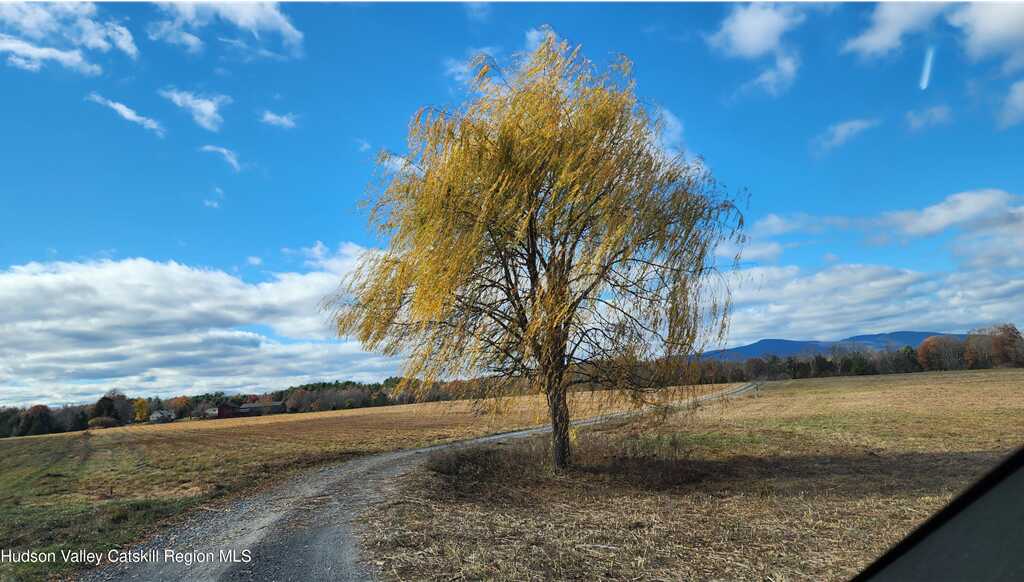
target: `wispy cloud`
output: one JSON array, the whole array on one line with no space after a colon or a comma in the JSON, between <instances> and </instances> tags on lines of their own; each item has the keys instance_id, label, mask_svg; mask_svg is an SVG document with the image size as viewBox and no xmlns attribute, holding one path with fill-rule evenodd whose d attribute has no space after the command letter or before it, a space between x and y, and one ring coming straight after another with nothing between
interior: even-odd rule
<instances>
[{"instance_id":1,"label":"wispy cloud","mask_svg":"<svg viewBox=\"0 0 1024 582\"><path fill-rule=\"evenodd\" d=\"M467 2L463 4L467 17L472 21L479 22L486 22L490 17L492 10L491 4L486 2Z\"/></svg>"},{"instance_id":2,"label":"wispy cloud","mask_svg":"<svg viewBox=\"0 0 1024 582\"><path fill-rule=\"evenodd\" d=\"M661 131L657 144L658 148L668 156L673 158L682 155L685 146L684 141L684 127L682 122L671 110L660 106L656 108L656 112Z\"/></svg>"},{"instance_id":3,"label":"wispy cloud","mask_svg":"<svg viewBox=\"0 0 1024 582\"><path fill-rule=\"evenodd\" d=\"M914 131L919 131L930 127L949 123L952 119L952 112L949 106L944 105L940 105L917 111L909 111L905 114L908 128Z\"/></svg>"},{"instance_id":4,"label":"wispy cloud","mask_svg":"<svg viewBox=\"0 0 1024 582\"><path fill-rule=\"evenodd\" d=\"M858 135L868 130L876 127L880 125L881 121L876 118L866 118L862 119L853 119L830 125L825 131L813 140L813 144L820 153L825 153L834 149L846 143Z\"/></svg>"},{"instance_id":5,"label":"wispy cloud","mask_svg":"<svg viewBox=\"0 0 1024 582\"><path fill-rule=\"evenodd\" d=\"M221 203L224 199L224 191L219 187L214 187L213 192L215 196L213 198L205 199L203 201L203 206L207 208L219 209L221 207Z\"/></svg>"},{"instance_id":6,"label":"wispy cloud","mask_svg":"<svg viewBox=\"0 0 1024 582\"><path fill-rule=\"evenodd\" d=\"M741 87L741 91L748 91L752 89L760 89L772 96L778 96L785 92L793 83L796 77L799 66L799 60L797 56L791 54L777 53L775 61L775 66L764 70L756 77Z\"/></svg>"},{"instance_id":7,"label":"wispy cloud","mask_svg":"<svg viewBox=\"0 0 1024 582\"><path fill-rule=\"evenodd\" d=\"M354 141L359 152L366 152L370 150L372 146L367 140L360 138L355 138Z\"/></svg>"},{"instance_id":8,"label":"wispy cloud","mask_svg":"<svg viewBox=\"0 0 1024 582\"><path fill-rule=\"evenodd\" d=\"M107 53L114 47L133 59L138 59L139 52L131 32L123 25L112 20L99 19L97 6L92 2L69 3L45 3L11 2L0 4L0 25L8 27L20 35L38 43L71 45Z\"/></svg>"},{"instance_id":9,"label":"wispy cloud","mask_svg":"<svg viewBox=\"0 0 1024 582\"><path fill-rule=\"evenodd\" d=\"M261 46L253 46L241 39L219 37L218 40L233 49L243 62L250 62L258 60L283 61L288 59L286 55L273 51Z\"/></svg>"},{"instance_id":10,"label":"wispy cloud","mask_svg":"<svg viewBox=\"0 0 1024 582\"><path fill-rule=\"evenodd\" d=\"M234 151L223 147L211 145L205 145L200 148L200 151L205 152L219 154L224 160L230 166L237 172L241 169L238 156Z\"/></svg>"},{"instance_id":11,"label":"wispy cloud","mask_svg":"<svg viewBox=\"0 0 1024 582\"><path fill-rule=\"evenodd\" d=\"M294 113L276 114L268 110L265 110L260 118L262 123L288 129L296 128L296 116Z\"/></svg>"},{"instance_id":12,"label":"wispy cloud","mask_svg":"<svg viewBox=\"0 0 1024 582\"><path fill-rule=\"evenodd\" d=\"M1015 197L1005 191L989 189L957 193L949 196L941 202L918 210L897 211L884 214L879 223L894 228L902 234L909 236L928 236L937 234L955 226L974 224L1006 215Z\"/></svg>"},{"instance_id":13,"label":"wispy cloud","mask_svg":"<svg viewBox=\"0 0 1024 582\"><path fill-rule=\"evenodd\" d=\"M1006 97L1004 98L1002 107L998 115L998 121L1001 128L1005 129L1018 124L1024 121L1024 80L1020 80L1012 84Z\"/></svg>"},{"instance_id":14,"label":"wispy cloud","mask_svg":"<svg viewBox=\"0 0 1024 582\"><path fill-rule=\"evenodd\" d=\"M302 52L303 34L281 10L279 4L272 2L257 3L241 2L201 3L174 3L162 4L161 7L170 19L156 22L150 25L149 34L152 39L165 41L183 46L191 52L197 52L202 49L202 41L192 31L196 31L218 20L233 25L259 39L265 33L277 34L281 39L283 46L294 56L300 56Z\"/></svg>"},{"instance_id":15,"label":"wispy cloud","mask_svg":"<svg viewBox=\"0 0 1024 582\"><path fill-rule=\"evenodd\" d=\"M97 75L102 72L102 68L87 61L83 56L80 50L64 50L48 47L40 47L15 37L0 33L0 54L8 53L7 63L14 67L33 72L38 72L46 61L55 62L65 68L89 75Z\"/></svg>"},{"instance_id":16,"label":"wispy cloud","mask_svg":"<svg viewBox=\"0 0 1024 582\"><path fill-rule=\"evenodd\" d=\"M158 92L159 94L169 100L177 106L190 112L194 120L199 126L214 132L218 131L223 123L223 119L219 112L220 107L231 103L232 99L225 95L202 96L191 92L178 90L171 87Z\"/></svg>"},{"instance_id":17,"label":"wispy cloud","mask_svg":"<svg viewBox=\"0 0 1024 582\"><path fill-rule=\"evenodd\" d=\"M855 53L863 57L881 57L900 48L904 36L927 29L935 18L945 9L945 5L940 3L910 2L882 3L876 5L872 13L870 26L859 35L848 40L842 48L842 53Z\"/></svg>"},{"instance_id":18,"label":"wispy cloud","mask_svg":"<svg viewBox=\"0 0 1024 582\"><path fill-rule=\"evenodd\" d=\"M158 136L162 138L165 134L165 130L160 123L153 119L139 115L136 111L127 106L122 103L110 100L103 97L97 93L93 92L86 97L87 100L107 107L113 110L124 119L137 124L153 132Z\"/></svg>"},{"instance_id":19,"label":"wispy cloud","mask_svg":"<svg viewBox=\"0 0 1024 582\"><path fill-rule=\"evenodd\" d=\"M160 21L151 23L147 28L147 32L150 40L167 42L167 43L183 47L190 54L197 54L201 52L204 46L203 41L196 35L186 31L172 21Z\"/></svg>"}]
</instances>

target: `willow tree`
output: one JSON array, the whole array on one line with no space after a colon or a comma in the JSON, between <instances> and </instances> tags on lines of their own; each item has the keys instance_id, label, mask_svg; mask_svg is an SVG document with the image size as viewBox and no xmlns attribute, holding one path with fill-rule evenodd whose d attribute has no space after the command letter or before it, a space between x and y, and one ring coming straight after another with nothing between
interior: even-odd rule
<instances>
[{"instance_id":1,"label":"willow tree","mask_svg":"<svg viewBox=\"0 0 1024 582\"><path fill-rule=\"evenodd\" d=\"M372 219L388 242L385 250L367 254L331 302L339 334L357 337L366 349L407 357L404 389L429 386L431 381L470 376L487 377L490 390L499 392L514 381L546 396L552 428L554 465L564 468L570 456L568 393L578 384L626 389L640 400L669 381L667 364L685 362L703 338L725 334L729 303L715 259L719 244L740 242L742 219L733 201L724 196L704 166L673 154L661 140L663 120L638 102L628 60L624 58L602 71L549 33L547 41L505 73L483 58L475 62L475 77L467 101L455 109L422 108L410 125L407 156L381 155L381 163L395 169L372 196Z\"/></svg>"}]
</instances>

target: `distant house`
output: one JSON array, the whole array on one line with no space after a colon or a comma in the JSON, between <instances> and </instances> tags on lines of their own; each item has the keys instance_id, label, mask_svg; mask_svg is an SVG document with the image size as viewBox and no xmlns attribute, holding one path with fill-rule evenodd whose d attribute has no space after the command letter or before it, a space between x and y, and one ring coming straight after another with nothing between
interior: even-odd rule
<instances>
[{"instance_id":1,"label":"distant house","mask_svg":"<svg viewBox=\"0 0 1024 582\"><path fill-rule=\"evenodd\" d=\"M157 410L150 414L149 418L150 422L157 423L172 422L174 419L174 413L169 410Z\"/></svg>"},{"instance_id":2,"label":"distant house","mask_svg":"<svg viewBox=\"0 0 1024 582\"><path fill-rule=\"evenodd\" d=\"M214 407L207 408L204 416L207 418L230 418L240 416L240 410L238 406L230 402L224 402Z\"/></svg>"},{"instance_id":3,"label":"distant house","mask_svg":"<svg viewBox=\"0 0 1024 582\"><path fill-rule=\"evenodd\" d=\"M275 401L273 402L256 402L244 404L240 407L239 412L240 415L250 416L282 413L287 410L283 401Z\"/></svg>"}]
</instances>

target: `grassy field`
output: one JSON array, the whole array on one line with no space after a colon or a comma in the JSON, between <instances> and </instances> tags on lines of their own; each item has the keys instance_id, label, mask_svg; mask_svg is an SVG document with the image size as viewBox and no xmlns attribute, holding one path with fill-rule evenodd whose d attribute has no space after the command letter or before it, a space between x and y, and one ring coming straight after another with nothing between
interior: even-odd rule
<instances>
[{"instance_id":1,"label":"grassy field","mask_svg":"<svg viewBox=\"0 0 1024 582\"><path fill-rule=\"evenodd\" d=\"M547 464L548 447L546 439L434 455L425 468L401 480L390 499L365 516L371 557L385 579L479 579L522 580L561 579L840 580L853 575L1024 441L1024 370L995 370L772 382L758 395L712 405L659 422L637 420L580 431L575 469L558 475Z\"/></svg>"},{"instance_id":2,"label":"grassy field","mask_svg":"<svg viewBox=\"0 0 1024 582\"><path fill-rule=\"evenodd\" d=\"M436 403L328 412L134 426L104 430L0 440L0 548L58 551L63 548L103 551L137 540L153 529L155 523L218 497L249 488L298 468L372 453L427 445L545 423L546 407L540 397L517 397L489 403L484 411L465 402ZM596 395L582 394L574 398L574 412L579 417L625 406L610 393ZM0 580L33 578L62 572L52 566L0 564ZM683 399L696 391L682 388L673 395Z\"/></svg>"}]
</instances>

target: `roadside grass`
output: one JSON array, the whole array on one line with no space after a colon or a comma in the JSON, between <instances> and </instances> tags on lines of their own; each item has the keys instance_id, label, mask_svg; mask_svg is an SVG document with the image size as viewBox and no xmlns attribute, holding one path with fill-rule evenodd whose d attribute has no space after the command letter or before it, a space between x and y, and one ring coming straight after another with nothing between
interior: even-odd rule
<instances>
[{"instance_id":1,"label":"roadside grass","mask_svg":"<svg viewBox=\"0 0 1024 582\"><path fill-rule=\"evenodd\" d=\"M0 548L42 552L83 549L103 552L137 541L154 531L155 525L217 498L256 487L304 467L374 453L452 441L541 424L546 421L546 407L541 397L515 397L475 404L459 401L327 412L133 426L45 436L0 439ZM573 395L574 414L580 418L629 406L621 394L604 392ZM0 564L0 581L38 579L68 574L75 566L58 564ZM725 386L678 389L670 397L683 399Z\"/></svg>"},{"instance_id":2,"label":"roadside grass","mask_svg":"<svg viewBox=\"0 0 1024 582\"><path fill-rule=\"evenodd\" d=\"M770 383L756 396L705 405L693 413L676 415L663 422L642 418L579 430L574 468L561 474L550 467L548 439L540 437L505 445L468 448L434 454L422 468L402 479L384 502L365 514L367 552L385 580L695 579L834 580L849 578L1024 441L1024 370L986 371L822 379Z\"/></svg>"}]
</instances>

